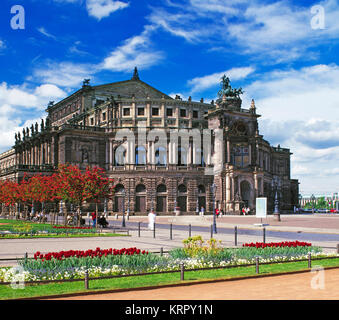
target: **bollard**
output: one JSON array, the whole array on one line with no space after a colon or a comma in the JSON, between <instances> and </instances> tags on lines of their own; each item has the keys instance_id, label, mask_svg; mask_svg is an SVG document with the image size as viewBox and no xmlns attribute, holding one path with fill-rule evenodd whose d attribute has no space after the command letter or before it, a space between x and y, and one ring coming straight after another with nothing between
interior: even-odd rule
<instances>
[{"instance_id":1,"label":"bollard","mask_svg":"<svg viewBox=\"0 0 339 320\"><path fill-rule=\"evenodd\" d=\"M170 224L170 240L174 239L173 238L172 233L172 224Z\"/></svg>"},{"instance_id":2,"label":"bollard","mask_svg":"<svg viewBox=\"0 0 339 320\"><path fill-rule=\"evenodd\" d=\"M263 243L266 243L266 230L267 229L263 228Z\"/></svg>"},{"instance_id":3,"label":"bollard","mask_svg":"<svg viewBox=\"0 0 339 320\"><path fill-rule=\"evenodd\" d=\"M141 235L141 222L138 222L138 237L142 236Z\"/></svg>"},{"instance_id":4,"label":"bollard","mask_svg":"<svg viewBox=\"0 0 339 320\"><path fill-rule=\"evenodd\" d=\"M163 247L161 247L160 250L160 256L163 256Z\"/></svg>"},{"instance_id":5,"label":"bollard","mask_svg":"<svg viewBox=\"0 0 339 320\"><path fill-rule=\"evenodd\" d=\"M308 256L308 268L311 268L311 253L309 253Z\"/></svg>"},{"instance_id":6,"label":"bollard","mask_svg":"<svg viewBox=\"0 0 339 320\"><path fill-rule=\"evenodd\" d=\"M181 262L180 267L181 281L184 281L184 271L185 267L183 262L182 264Z\"/></svg>"},{"instance_id":7,"label":"bollard","mask_svg":"<svg viewBox=\"0 0 339 320\"><path fill-rule=\"evenodd\" d=\"M155 238L155 222L153 225L153 238Z\"/></svg>"},{"instance_id":8,"label":"bollard","mask_svg":"<svg viewBox=\"0 0 339 320\"><path fill-rule=\"evenodd\" d=\"M256 257L256 273L259 274L259 257Z\"/></svg>"},{"instance_id":9,"label":"bollard","mask_svg":"<svg viewBox=\"0 0 339 320\"><path fill-rule=\"evenodd\" d=\"M89 288L89 279L88 270L86 270L85 273L85 280L84 278L85 289L88 290Z\"/></svg>"},{"instance_id":10,"label":"bollard","mask_svg":"<svg viewBox=\"0 0 339 320\"><path fill-rule=\"evenodd\" d=\"M189 238L191 238L191 224L189 224Z\"/></svg>"},{"instance_id":11,"label":"bollard","mask_svg":"<svg viewBox=\"0 0 339 320\"><path fill-rule=\"evenodd\" d=\"M235 242L234 240L235 246L237 246L237 226L235 226L234 231L235 240L234 238Z\"/></svg>"},{"instance_id":12,"label":"bollard","mask_svg":"<svg viewBox=\"0 0 339 320\"><path fill-rule=\"evenodd\" d=\"M213 236L213 225L211 225L211 236L210 236L212 240Z\"/></svg>"}]
</instances>

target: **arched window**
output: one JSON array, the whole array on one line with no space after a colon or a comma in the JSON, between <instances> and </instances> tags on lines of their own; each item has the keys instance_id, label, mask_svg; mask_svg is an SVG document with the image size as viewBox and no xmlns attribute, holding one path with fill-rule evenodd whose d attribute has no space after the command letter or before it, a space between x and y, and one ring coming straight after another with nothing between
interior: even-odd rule
<instances>
[{"instance_id":1,"label":"arched window","mask_svg":"<svg viewBox=\"0 0 339 320\"><path fill-rule=\"evenodd\" d=\"M200 185L198 187L198 193L201 194L202 194L206 192L205 187L206 186Z\"/></svg>"},{"instance_id":2,"label":"arched window","mask_svg":"<svg viewBox=\"0 0 339 320\"><path fill-rule=\"evenodd\" d=\"M126 160L126 149L122 146L120 146L116 148L114 152L114 157L115 165L118 166L123 166L125 164Z\"/></svg>"},{"instance_id":3,"label":"arched window","mask_svg":"<svg viewBox=\"0 0 339 320\"><path fill-rule=\"evenodd\" d=\"M196 148L195 153L195 163L193 164L199 165L203 167L205 166L205 162L203 152L204 151L200 148Z\"/></svg>"},{"instance_id":4,"label":"arched window","mask_svg":"<svg viewBox=\"0 0 339 320\"><path fill-rule=\"evenodd\" d=\"M145 185L141 184L140 184L138 185L137 185L136 189L136 193L144 193L146 192L146 188Z\"/></svg>"},{"instance_id":5,"label":"arched window","mask_svg":"<svg viewBox=\"0 0 339 320\"><path fill-rule=\"evenodd\" d=\"M163 193L167 192L167 190L166 185L162 184L158 186L157 189L157 193Z\"/></svg>"},{"instance_id":6,"label":"arched window","mask_svg":"<svg viewBox=\"0 0 339 320\"><path fill-rule=\"evenodd\" d=\"M178 186L178 192L181 193L186 193L187 191L187 187L183 184L182 184Z\"/></svg>"},{"instance_id":7,"label":"arched window","mask_svg":"<svg viewBox=\"0 0 339 320\"><path fill-rule=\"evenodd\" d=\"M125 190L124 186L122 184L118 184L117 186L116 184L115 190L114 188L115 194L120 194L124 192Z\"/></svg>"},{"instance_id":8,"label":"arched window","mask_svg":"<svg viewBox=\"0 0 339 320\"><path fill-rule=\"evenodd\" d=\"M163 147L158 147L155 153L155 164L158 166L166 166L167 162L167 153L165 148Z\"/></svg>"},{"instance_id":9,"label":"arched window","mask_svg":"<svg viewBox=\"0 0 339 320\"><path fill-rule=\"evenodd\" d=\"M178 165L181 166L186 166L187 164L187 154L188 156L186 149L182 147L179 147L178 152Z\"/></svg>"},{"instance_id":10,"label":"arched window","mask_svg":"<svg viewBox=\"0 0 339 320\"><path fill-rule=\"evenodd\" d=\"M146 163L146 149L143 147L141 146L137 146L135 150L135 164L138 165L145 165Z\"/></svg>"}]
</instances>

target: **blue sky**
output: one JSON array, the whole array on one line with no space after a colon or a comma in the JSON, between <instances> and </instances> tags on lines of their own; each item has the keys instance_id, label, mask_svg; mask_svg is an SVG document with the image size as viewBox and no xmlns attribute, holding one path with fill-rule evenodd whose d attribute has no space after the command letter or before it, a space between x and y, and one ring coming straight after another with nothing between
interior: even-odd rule
<instances>
[{"instance_id":1,"label":"blue sky","mask_svg":"<svg viewBox=\"0 0 339 320\"><path fill-rule=\"evenodd\" d=\"M186 100L190 95L195 101L203 97L207 101L215 99L219 88L219 79L224 72L230 77L232 86L244 88L243 107L248 108L251 100L255 99L258 113L262 115L259 126L261 132L271 144L290 148L292 153L292 176L301 180L300 190L304 194L329 194L339 191L339 61L339 4L337 0L317 1L229 0L57 0L2 0L0 6L0 152L8 149L14 144L14 132L46 116L44 110L50 100L58 101L79 88L84 78L90 78L92 85L130 79L134 66L138 66L141 79L170 95L180 94ZM25 29L13 30L10 22L13 16L10 9L15 5L21 5L25 11Z\"/></svg>"}]
</instances>

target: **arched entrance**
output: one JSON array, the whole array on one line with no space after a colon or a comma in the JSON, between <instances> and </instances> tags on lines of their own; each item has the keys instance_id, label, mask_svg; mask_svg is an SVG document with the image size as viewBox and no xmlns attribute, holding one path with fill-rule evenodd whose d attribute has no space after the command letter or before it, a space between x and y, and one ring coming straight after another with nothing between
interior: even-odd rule
<instances>
[{"instance_id":1,"label":"arched entrance","mask_svg":"<svg viewBox=\"0 0 339 320\"><path fill-rule=\"evenodd\" d=\"M249 207L252 199L251 198L251 187L249 182L245 180L244 180L240 183L241 195L242 201L243 201L245 206L248 207Z\"/></svg>"},{"instance_id":2,"label":"arched entrance","mask_svg":"<svg viewBox=\"0 0 339 320\"><path fill-rule=\"evenodd\" d=\"M198 188L198 198L199 212L203 206L206 211L206 193L205 186L201 185L199 185Z\"/></svg>"},{"instance_id":3,"label":"arched entrance","mask_svg":"<svg viewBox=\"0 0 339 320\"><path fill-rule=\"evenodd\" d=\"M138 212L146 212L146 189L145 185L141 184L138 184L136 188L136 198L135 211Z\"/></svg>"},{"instance_id":4,"label":"arched entrance","mask_svg":"<svg viewBox=\"0 0 339 320\"><path fill-rule=\"evenodd\" d=\"M118 184L115 188L114 205L114 212L123 212L123 208L124 194L125 189L123 185L122 184Z\"/></svg>"},{"instance_id":5,"label":"arched entrance","mask_svg":"<svg viewBox=\"0 0 339 320\"><path fill-rule=\"evenodd\" d=\"M157 213L166 212L167 210L167 190L166 185L162 184L157 187L156 207L156 211Z\"/></svg>"},{"instance_id":6,"label":"arched entrance","mask_svg":"<svg viewBox=\"0 0 339 320\"><path fill-rule=\"evenodd\" d=\"M187 187L184 185L182 184L178 186L178 200L177 204L180 209L181 212L186 212L187 210Z\"/></svg>"}]
</instances>

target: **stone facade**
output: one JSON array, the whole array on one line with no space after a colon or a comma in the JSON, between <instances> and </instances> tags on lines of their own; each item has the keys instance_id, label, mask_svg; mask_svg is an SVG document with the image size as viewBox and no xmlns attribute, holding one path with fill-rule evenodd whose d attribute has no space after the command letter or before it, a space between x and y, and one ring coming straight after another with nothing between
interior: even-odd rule
<instances>
[{"instance_id":1,"label":"stone facade","mask_svg":"<svg viewBox=\"0 0 339 320\"><path fill-rule=\"evenodd\" d=\"M50 174L60 164L69 163L84 169L87 165L105 168L108 176L116 181L116 191L114 197L108 201L109 213L127 211L131 214L146 214L152 207L160 214L173 213L175 206L179 207L182 213L196 213L197 208L204 206L206 212L212 212L213 204L230 214L239 214L243 204L255 210L255 198L259 196L267 196L269 212L273 210L274 194L278 194L281 210L292 210L294 205L298 205L298 181L290 178L290 149L273 147L259 134L258 121L254 100L248 110L241 108L241 98L224 97L215 103L194 102L190 97L186 102L178 96L174 99L140 80L136 69L133 79L99 86L92 86L85 80L82 88L63 100L55 104L51 102L46 110L48 114L46 121L42 121L39 128L38 124L17 134L15 145L9 152L0 155L0 179L22 179L23 175L37 173ZM217 187L213 198L212 185Z\"/></svg>"}]
</instances>

